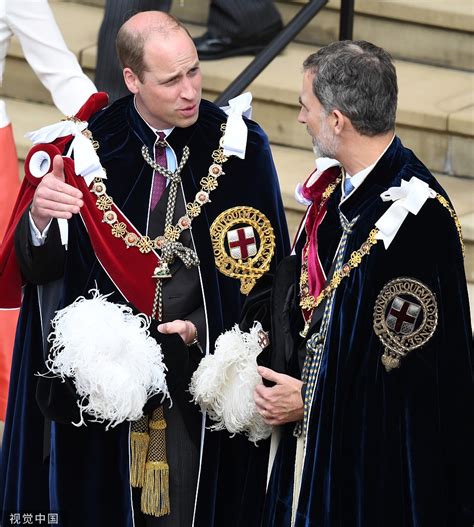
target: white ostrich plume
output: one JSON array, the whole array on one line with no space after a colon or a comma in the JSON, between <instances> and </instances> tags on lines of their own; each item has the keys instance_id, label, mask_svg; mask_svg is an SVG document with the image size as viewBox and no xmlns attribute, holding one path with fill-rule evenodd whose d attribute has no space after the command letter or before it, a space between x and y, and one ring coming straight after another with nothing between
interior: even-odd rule
<instances>
[{"instance_id":1,"label":"white ostrich plume","mask_svg":"<svg viewBox=\"0 0 474 527\"><path fill-rule=\"evenodd\" d=\"M217 430L227 429L231 434L240 433L247 435L249 440L255 443L270 436L272 427L266 423L258 412L253 397L254 388L261 382L261 378L257 371L257 364L256 359L261 350L258 340L258 333L262 328L260 323L255 322L249 333L242 332L237 325L217 338L214 354L204 357L201 361L191 380L190 389L193 399L209 416L215 423L211 428Z\"/></svg>"},{"instance_id":2,"label":"white ostrich plume","mask_svg":"<svg viewBox=\"0 0 474 527\"><path fill-rule=\"evenodd\" d=\"M144 404L151 396L161 393L164 397L169 397L161 348L148 332L150 320L145 314L134 315L130 307L109 302L106 295L101 295L97 289L92 289L92 298L80 297L72 304L57 312L52 322L52 330L47 340L52 343L49 357L46 363L48 371L47 376L67 377L72 378L79 398L78 404L80 411L81 419L79 423L72 423L78 426L85 424L83 413L87 413L93 422L108 422L106 429L113 427L126 420L134 421L142 417Z\"/></svg>"}]
</instances>

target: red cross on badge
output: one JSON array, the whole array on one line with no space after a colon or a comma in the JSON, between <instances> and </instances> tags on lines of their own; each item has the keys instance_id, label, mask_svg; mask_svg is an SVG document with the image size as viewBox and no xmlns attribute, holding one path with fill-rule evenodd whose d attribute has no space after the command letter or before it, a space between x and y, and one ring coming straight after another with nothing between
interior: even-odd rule
<instances>
[{"instance_id":1,"label":"red cross on badge","mask_svg":"<svg viewBox=\"0 0 474 527\"><path fill-rule=\"evenodd\" d=\"M414 331L416 322L418 318L421 308L421 306L409 301L405 300L398 296L395 296L389 309L386 319L387 327L400 334L407 335L411 334Z\"/></svg>"},{"instance_id":2,"label":"red cross on badge","mask_svg":"<svg viewBox=\"0 0 474 527\"><path fill-rule=\"evenodd\" d=\"M257 250L255 234L252 226L248 226L228 231L227 238L231 257L237 260L245 260L257 254Z\"/></svg>"}]
</instances>

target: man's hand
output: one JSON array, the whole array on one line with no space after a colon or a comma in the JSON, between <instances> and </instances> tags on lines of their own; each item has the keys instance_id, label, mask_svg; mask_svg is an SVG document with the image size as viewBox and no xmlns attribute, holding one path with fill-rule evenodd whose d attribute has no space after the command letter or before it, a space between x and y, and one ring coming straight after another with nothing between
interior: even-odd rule
<instances>
[{"instance_id":1,"label":"man's hand","mask_svg":"<svg viewBox=\"0 0 474 527\"><path fill-rule=\"evenodd\" d=\"M158 327L158 331L164 334L168 334L177 333L182 339L186 345L191 344L195 339L197 335L197 330L195 325L191 321L187 320L173 320L175 321L160 324Z\"/></svg>"},{"instance_id":2,"label":"man's hand","mask_svg":"<svg viewBox=\"0 0 474 527\"><path fill-rule=\"evenodd\" d=\"M254 399L258 410L267 424L274 425L280 425L285 423L298 421L303 418L303 402L301 394L302 381L293 377L278 373L268 368L262 367L258 367L258 372L262 378L277 383L271 387L267 387L262 384L257 385L254 391Z\"/></svg>"},{"instance_id":3,"label":"man's hand","mask_svg":"<svg viewBox=\"0 0 474 527\"><path fill-rule=\"evenodd\" d=\"M68 219L72 217L72 214L78 213L83 204L82 197L82 192L70 185L65 183L64 169L64 165L62 156L56 155L53 160L53 167L52 171L43 177L35 192L31 208L31 215L37 228L42 232L48 224L52 218L63 218Z\"/></svg>"}]
</instances>

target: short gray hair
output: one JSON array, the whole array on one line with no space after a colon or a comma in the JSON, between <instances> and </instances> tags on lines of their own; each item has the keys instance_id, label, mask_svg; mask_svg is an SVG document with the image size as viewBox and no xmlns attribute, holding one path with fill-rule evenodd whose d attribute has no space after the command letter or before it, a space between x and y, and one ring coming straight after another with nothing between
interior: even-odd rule
<instances>
[{"instance_id":1,"label":"short gray hair","mask_svg":"<svg viewBox=\"0 0 474 527\"><path fill-rule=\"evenodd\" d=\"M327 113L336 109L349 118L355 129L362 135L373 136L385 133L395 128L395 121L398 91L396 73L390 53L366 41L356 41L344 40L327 45L308 57L303 64L303 69L315 74L313 82L313 92Z\"/></svg>"}]
</instances>

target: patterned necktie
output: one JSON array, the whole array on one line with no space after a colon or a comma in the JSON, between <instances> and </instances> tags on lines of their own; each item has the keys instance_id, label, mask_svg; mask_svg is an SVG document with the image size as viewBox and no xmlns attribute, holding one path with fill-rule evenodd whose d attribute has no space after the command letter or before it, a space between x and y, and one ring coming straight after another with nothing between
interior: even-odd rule
<instances>
[{"instance_id":1,"label":"patterned necktie","mask_svg":"<svg viewBox=\"0 0 474 527\"><path fill-rule=\"evenodd\" d=\"M151 209L153 210L156 206L164 192L166 188L166 177L161 174L157 171L155 171L153 177L152 191L151 202ZM164 141L166 135L162 132L158 132L158 140L155 144L155 162L161 166L167 169L166 147L160 145L158 141Z\"/></svg>"}]
</instances>

